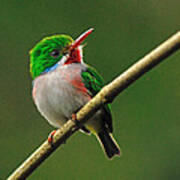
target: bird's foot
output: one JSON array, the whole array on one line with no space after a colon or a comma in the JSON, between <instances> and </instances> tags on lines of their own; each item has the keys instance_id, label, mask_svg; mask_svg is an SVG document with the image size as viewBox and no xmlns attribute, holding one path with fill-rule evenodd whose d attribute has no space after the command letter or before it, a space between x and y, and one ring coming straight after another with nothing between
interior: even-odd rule
<instances>
[{"instance_id":1,"label":"bird's foot","mask_svg":"<svg viewBox=\"0 0 180 180\"><path fill-rule=\"evenodd\" d=\"M73 121L77 121L77 117L75 113L74 112L71 116L71 117Z\"/></svg>"},{"instance_id":2,"label":"bird's foot","mask_svg":"<svg viewBox=\"0 0 180 180\"><path fill-rule=\"evenodd\" d=\"M53 145L53 137L56 132L56 130L54 130L49 134L48 139L48 143L52 145Z\"/></svg>"},{"instance_id":3,"label":"bird's foot","mask_svg":"<svg viewBox=\"0 0 180 180\"><path fill-rule=\"evenodd\" d=\"M77 127L78 125L79 127L79 120L78 122L77 117L75 113L74 112L71 116L72 121L74 121Z\"/></svg>"},{"instance_id":4,"label":"bird's foot","mask_svg":"<svg viewBox=\"0 0 180 180\"><path fill-rule=\"evenodd\" d=\"M72 130L74 131L78 129L79 129L80 123L77 119L77 117L75 113L74 112L71 116L71 120L75 123L75 126Z\"/></svg>"}]
</instances>

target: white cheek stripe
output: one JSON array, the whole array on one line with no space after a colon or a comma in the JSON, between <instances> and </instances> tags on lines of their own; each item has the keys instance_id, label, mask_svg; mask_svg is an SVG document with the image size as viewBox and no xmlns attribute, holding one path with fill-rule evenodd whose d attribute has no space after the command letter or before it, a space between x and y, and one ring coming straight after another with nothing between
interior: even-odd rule
<instances>
[{"instance_id":1,"label":"white cheek stripe","mask_svg":"<svg viewBox=\"0 0 180 180\"><path fill-rule=\"evenodd\" d=\"M65 55L59 60L58 64L62 66L64 63L65 65L65 63L67 60L69 56L70 55Z\"/></svg>"}]
</instances>

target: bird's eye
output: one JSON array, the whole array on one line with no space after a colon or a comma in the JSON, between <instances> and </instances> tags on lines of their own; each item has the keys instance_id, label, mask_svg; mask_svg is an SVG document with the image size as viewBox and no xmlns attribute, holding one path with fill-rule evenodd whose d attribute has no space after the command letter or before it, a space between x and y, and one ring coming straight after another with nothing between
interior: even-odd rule
<instances>
[{"instance_id":1,"label":"bird's eye","mask_svg":"<svg viewBox=\"0 0 180 180\"><path fill-rule=\"evenodd\" d=\"M59 50L54 50L50 53L51 55L51 56L56 58L57 57L58 57L60 53Z\"/></svg>"}]
</instances>

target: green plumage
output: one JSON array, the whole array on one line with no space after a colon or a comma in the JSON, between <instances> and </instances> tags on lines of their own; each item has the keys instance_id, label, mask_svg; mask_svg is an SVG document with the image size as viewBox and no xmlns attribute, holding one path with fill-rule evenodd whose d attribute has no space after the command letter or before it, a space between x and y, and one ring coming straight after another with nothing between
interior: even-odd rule
<instances>
[{"instance_id":1,"label":"green plumage","mask_svg":"<svg viewBox=\"0 0 180 180\"><path fill-rule=\"evenodd\" d=\"M32 78L34 79L38 76L42 74L47 68L51 67L57 63L62 57L64 52L65 52L72 43L74 41L70 36L66 35L52 35L54 36L47 37L43 39L38 43L36 45L30 52L30 70ZM51 52L54 50L58 50L59 51L59 55L56 57L51 56Z\"/></svg>"},{"instance_id":2,"label":"green plumage","mask_svg":"<svg viewBox=\"0 0 180 180\"><path fill-rule=\"evenodd\" d=\"M104 85L104 81L101 75L92 67L88 65L87 64L87 68L85 72L84 70L81 75L86 88L88 89L89 94L93 97L101 90ZM113 129L112 123L112 119L110 107L110 104L106 105L105 105L103 109L104 109L105 113L104 120L105 126L107 127L108 131L112 133Z\"/></svg>"},{"instance_id":3,"label":"green plumage","mask_svg":"<svg viewBox=\"0 0 180 180\"><path fill-rule=\"evenodd\" d=\"M100 142L104 150L104 151L108 157L108 158L112 158L113 156L117 154L118 155L120 154L120 150L118 146L111 133L112 133L113 129L112 123L112 119L110 107L110 104L103 106L104 113L103 117L102 115L103 121L100 122L104 123L102 125L102 129L99 131L95 133L95 134ZM105 84L104 85L104 81L100 74L92 67L87 65L87 66L86 70L82 72L81 77L82 75L83 82L85 86L88 90L88 94L89 93L91 97L95 96L102 88Z\"/></svg>"}]
</instances>

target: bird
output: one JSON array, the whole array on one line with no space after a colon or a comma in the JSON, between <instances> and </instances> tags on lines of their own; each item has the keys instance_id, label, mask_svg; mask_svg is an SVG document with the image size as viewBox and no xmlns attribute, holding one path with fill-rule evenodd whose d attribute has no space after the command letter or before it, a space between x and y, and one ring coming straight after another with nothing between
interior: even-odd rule
<instances>
[{"instance_id":1,"label":"bird","mask_svg":"<svg viewBox=\"0 0 180 180\"><path fill-rule=\"evenodd\" d=\"M92 33L93 29L92 27L79 36L77 39L73 40L71 36L64 34L57 34L46 37L39 41L29 52L30 64L30 72L32 79L32 97L35 105L40 113L50 124L56 128L60 128L65 123L82 107L96 95L102 88L105 84L103 79L96 69L83 62L83 48L86 44L82 44L87 37ZM108 159L112 159L115 155L120 156L120 149L112 134L113 130L111 109L110 104L107 104L102 107L82 126L81 131L90 134L94 134L99 141L105 154L107 155ZM52 138L54 133L52 133L51 136Z\"/></svg>"}]
</instances>

